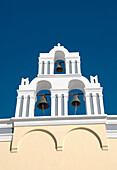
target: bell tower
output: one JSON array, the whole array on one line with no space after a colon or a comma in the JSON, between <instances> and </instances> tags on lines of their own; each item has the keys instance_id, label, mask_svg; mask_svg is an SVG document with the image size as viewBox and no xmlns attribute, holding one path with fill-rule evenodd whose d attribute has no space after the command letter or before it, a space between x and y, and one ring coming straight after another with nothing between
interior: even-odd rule
<instances>
[{"instance_id":1,"label":"bell tower","mask_svg":"<svg viewBox=\"0 0 117 170\"><path fill-rule=\"evenodd\" d=\"M28 78L22 78L21 85L19 85L16 108L15 117L0 120L0 143L1 169L10 170L19 170L24 169L33 170L31 169L50 170L75 170L80 169L87 170L92 169L99 170L111 170L109 169L117 170L117 115L108 115L104 113L102 89L103 89L98 82L98 76L90 76L90 80L83 76L81 70L81 64L79 52L70 52L59 43L48 53L40 53L39 57L38 70L37 76L30 82Z\"/></svg>"},{"instance_id":2,"label":"bell tower","mask_svg":"<svg viewBox=\"0 0 117 170\"><path fill-rule=\"evenodd\" d=\"M82 94L85 102L86 108L86 116L91 116L95 115L97 116L104 115L104 110L102 90L103 89L98 82L98 78L96 74L96 77L90 76L90 81L82 75L81 70L81 63L80 59L79 52L70 52L65 48L58 43L49 53L40 53L38 65L38 74L36 78L34 78L29 84L29 80L27 77L26 79L22 78L21 83L17 92L18 93L17 100L15 116L16 118L21 117L35 117L35 107L37 107L36 102L38 102L37 99L38 92L42 90L49 90L50 92L51 101L49 104L46 97L47 94L42 94L38 106L39 109L47 109L50 105L51 107L51 117L68 117L68 107L69 91L74 89L78 89L82 91ZM73 96L73 100L71 104L77 109L77 107L81 104L79 98L79 94L74 93ZM63 70L65 70L66 71L62 74ZM63 67L64 64L64 69Z\"/></svg>"}]
</instances>

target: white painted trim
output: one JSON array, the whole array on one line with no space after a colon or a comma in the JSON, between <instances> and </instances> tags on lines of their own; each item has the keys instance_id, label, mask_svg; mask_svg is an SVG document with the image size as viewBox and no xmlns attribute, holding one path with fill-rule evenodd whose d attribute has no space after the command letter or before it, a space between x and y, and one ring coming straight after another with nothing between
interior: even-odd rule
<instances>
[{"instance_id":1,"label":"white painted trim","mask_svg":"<svg viewBox=\"0 0 117 170\"><path fill-rule=\"evenodd\" d=\"M107 136L107 138L117 138L117 130L106 130Z\"/></svg>"},{"instance_id":2,"label":"white painted trim","mask_svg":"<svg viewBox=\"0 0 117 170\"><path fill-rule=\"evenodd\" d=\"M117 115L108 115L107 118L107 124L117 124Z\"/></svg>"},{"instance_id":3,"label":"white painted trim","mask_svg":"<svg viewBox=\"0 0 117 170\"><path fill-rule=\"evenodd\" d=\"M4 134L0 134L0 137L5 136L13 136L13 134L11 133L6 133Z\"/></svg>"},{"instance_id":4,"label":"white painted trim","mask_svg":"<svg viewBox=\"0 0 117 170\"><path fill-rule=\"evenodd\" d=\"M57 78L65 78L69 77L67 78L76 77L74 78L79 77L81 77L81 74L68 74L70 75L66 74L59 74L61 75L57 74L52 74L54 75L50 74L52 75L49 74L45 75L41 74L40 76L38 73L37 77L40 78L54 78L52 77Z\"/></svg>"},{"instance_id":5,"label":"white painted trim","mask_svg":"<svg viewBox=\"0 0 117 170\"><path fill-rule=\"evenodd\" d=\"M106 124L106 115L104 116L90 116L85 115L81 116L59 116L51 117L51 118L48 116L42 117L26 118L12 118L12 120L14 123L14 127L21 126L43 126L60 125L64 125L81 124L104 124L102 123Z\"/></svg>"},{"instance_id":6,"label":"white painted trim","mask_svg":"<svg viewBox=\"0 0 117 170\"><path fill-rule=\"evenodd\" d=\"M0 119L0 124L2 122L9 123L10 120L11 122L11 118L7 119Z\"/></svg>"},{"instance_id":7,"label":"white painted trim","mask_svg":"<svg viewBox=\"0 0 117 170\"><path fill-rule=\"evenodd\" d=\"M0 128L13 128L12 120L10 119L0 119Z\"/></svg>"},{"instance_id":8,"label":"white painted trim","mask_svg":"<svg viewBox=\"0 0 117 170\"><path fill-rule=\"evenodd\" d=\"M3 128L13 128L12 122L11 124L0 124L0 129Z\"/></svg>"},{"instance_id":9,"label":"white painted trim","mask_svg":"<svg viewBox=\"0 0 117 170\"><path fill-rule=\"evenodd\" d=\"M12 138L13 134L5 134L1 135L0 133L0 142L5 142L12 141Z\"/></svg>"}]
</instances>

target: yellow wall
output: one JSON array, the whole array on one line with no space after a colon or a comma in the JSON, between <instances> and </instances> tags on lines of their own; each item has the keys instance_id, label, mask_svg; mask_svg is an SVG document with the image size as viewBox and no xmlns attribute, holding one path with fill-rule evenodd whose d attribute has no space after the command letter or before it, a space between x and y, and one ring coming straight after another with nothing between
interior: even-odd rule
<instances>
[{"instance_id":1,"label":"yellow wall","mask_svg":"<svg viewBox=\"0 0 117 170\"><path fill-rule=\"evenodd\" d=\"M12 144L9 142L0 142L0 170L117 170L117 139L107 139L105 126L103 123L99 125L69 125L45 126L21 127L15 127L14 131L14 135ZM10 150L11 147L11 152Z\"/></svg>"}]
</instances>

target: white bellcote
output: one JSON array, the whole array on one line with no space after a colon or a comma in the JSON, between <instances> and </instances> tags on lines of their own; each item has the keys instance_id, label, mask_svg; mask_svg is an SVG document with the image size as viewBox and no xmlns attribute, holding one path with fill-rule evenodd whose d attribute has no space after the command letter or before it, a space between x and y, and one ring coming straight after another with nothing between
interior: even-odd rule
<instances>
[{"instance_id":1,"label":"white bellcote","mask_svg":"<svg viewBox=\"0 0 117 170\"><path fill-rule=\"evenodd\" d=\"M76 74L80 76L81 76L81 72L80 59L79 52L70 52L65 48L58 43L56 47L55 45L54 48L48 53L40 53L39 59L39 63L38 76L43 75L52 75L54 74L54 70L55 62L58 60L63 60L65 64L66 73L67 75L72 74Z\"/></svg>"},{"instance_id":2,"label":"white bellcote","mask_svg":"<svg viewBox=\"0 0 117 170\"><path fill-rule=\"evenodd\" d=\"M39 92L43 90L48 90L50 93L50 101L49 105L51 109L50 111L50 115L51 117L62 116L69 116L69 111L70 113L69 107L70 91L74 90L78 90L82 91L83 97L85 104L85 111L86 115L91 116L95 115L97 116L104 115L104 111L103 98L102 91L103 89L98 82L98 78L99 77L95 76L96 77L90 76L90 82L88 79L81 75L81 66L79 52L70 52L65 48L58 43L49 53L40 53L39 60L39 66L38 73L37 77L33 79L30 83L28 78L24 79L22 78L21 84L18 89L17 92L18 93L15 117L34 117L35 115L35 107L37 107L37 103ZM63 74L55 74L55 64L59 61L63 61L65 69L65 73Z\"/></svg>"}]
</instances>

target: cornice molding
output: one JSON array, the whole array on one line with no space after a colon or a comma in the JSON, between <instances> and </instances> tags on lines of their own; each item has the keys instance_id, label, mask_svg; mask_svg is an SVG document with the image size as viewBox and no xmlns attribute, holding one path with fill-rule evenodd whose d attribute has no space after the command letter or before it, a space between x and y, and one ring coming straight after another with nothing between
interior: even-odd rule
<instances>
[{"instance_id":1,"label":"cornice molding","mask_svg":"<svg viewBox=\"0 0 117 170\"><path fill-rule=\"evenodd\" d=\"M14 117L10 119L1 119L0 122L0 141L12 141L13 132L13 128L16 127L36 126L47 126L64 125L80 125L97 124L105 124L106 128L107 138L117 138L117 116L112 115L108 115L104 114L106 115L90 115L92 116L84 115L73 115L57 117L48 116L42 117L21 118L16 118Z\"/></svg>"}]
</instances>

